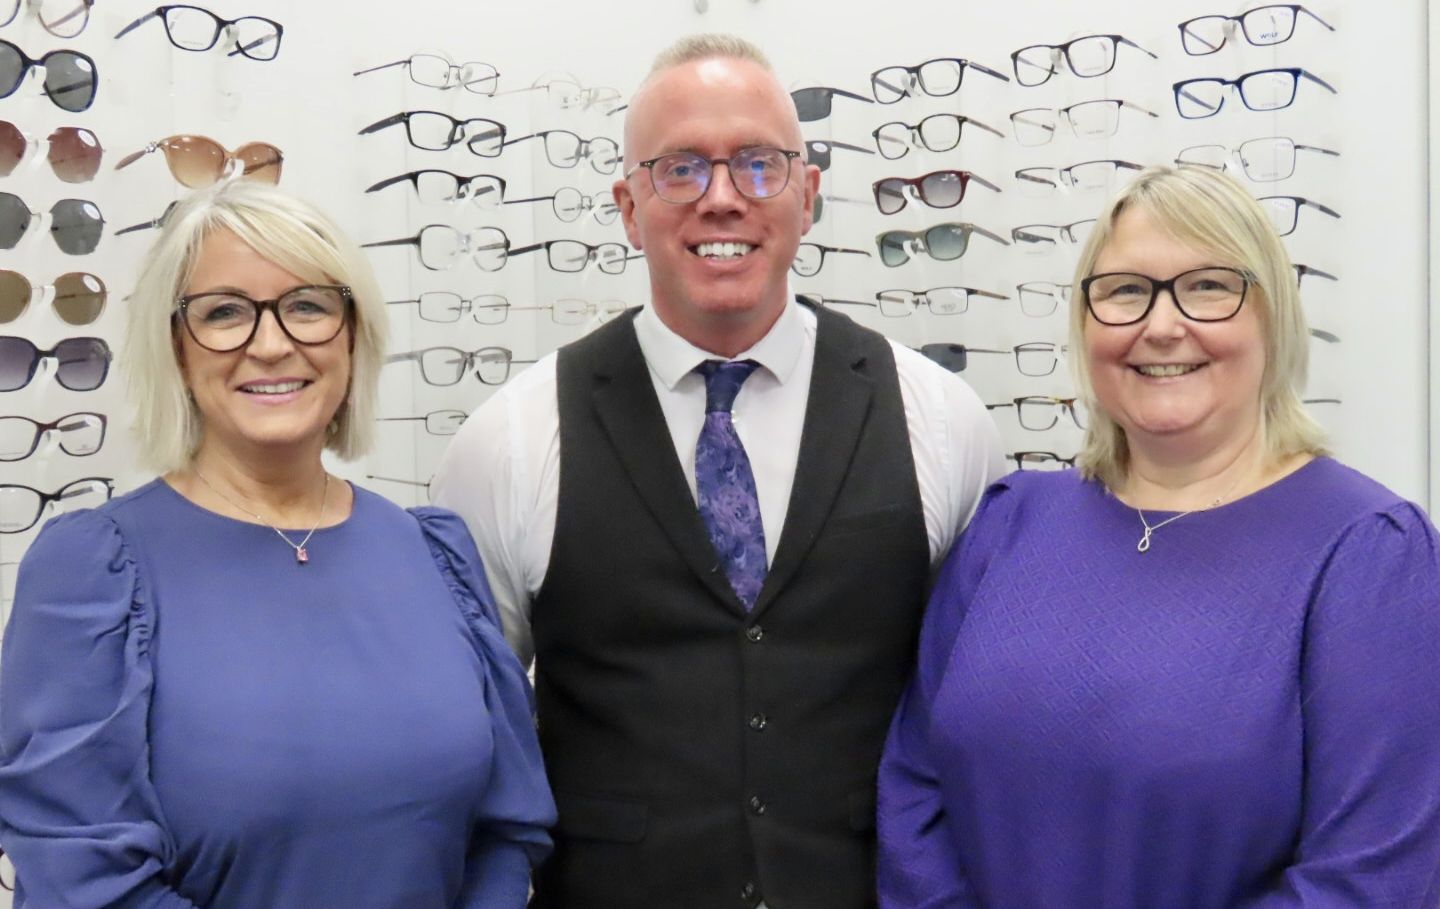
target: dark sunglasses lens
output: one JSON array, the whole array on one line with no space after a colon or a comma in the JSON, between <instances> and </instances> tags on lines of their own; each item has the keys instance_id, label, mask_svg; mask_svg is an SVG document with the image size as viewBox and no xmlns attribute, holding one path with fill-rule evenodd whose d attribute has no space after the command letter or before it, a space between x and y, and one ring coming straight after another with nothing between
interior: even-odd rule
<instances>
[{"instance_id":1,"label":"dark sunglasses lens","mask_svg":"<svg viewBox=\"0 0 1440 909\"><path fill-rule=\"evenodd\" d=\"M94 63L86 56L70 51L53 51L43 58L46 72L45 81L45 91L57 106L71 112L79 112L87 110L93 102L98 81Z\"/></svg>"},{"instance_id":2,"label":"dark sunglasses lens","mask_svg":"<svg viewBox=\"0 0 1440 909\"><path fill-rule=\"evenodd\" d=\"M943 171L927 175L922 181L919 188L922 196L929 206L939 208L947 208L957 206L964 196L965 182L961 175L954 171Z\"/></svg>"},{"instance_id":3,"label":"dark sunglasses lens","mask_svg":"<svg viewBox=\"0 0 1440 909\"><path fill-rule=\"evenodd\" d=\"M88 129L77 127L60 127L50 134L48 160L57 177L65 183L82 183L93 180L101 164L102 148L95 134Z\"/></svg>"},{"instance_id":4,"label":"dark sunglasses lens","mask_svg":"<svg viewBox=\"0 0 1440 909\"><path fill-rule=\"evenodd\" d=\"M272 184L279 182L283 160L283 155L279 149L269 143L257 142L244 145L235 150L234 157L240 161L242 166L241 176Z\"/></svg>"},{"instance_id":5,"label":"dark sunglasses lens","mask_svg":"<svg viewBox=\"0 0 1440 909\"><path fill-rule=\"evenodd\" d=\"M29 382L38 361L38 350L28 339L12 336L0 336L0 391L14 391L24 387Z\"/></svg>"},{"instance_id":6,"label":"dark sunglasses lens","mask_svg":"<svg viewBox=\"0 0 1440 909\"><path fill-rule=\"evenodd\" d=\"M938 225L926 232L926 246L932 257L938 260L951 260L960 258L966 251L970 234L969 229L956 225Z\"/></svg>"},{"instance_id":7,"label":"dark sunglasses lens","mask_svg":"<svg viewBox=\"0 0 1440 909\"><path fill-rule=\"evenodd\" d=\"M880 181L875 188L877 207L882 214L893 214L898 212L906 206L907 201L904 194L905 183L902 179L893 178Z\"/></svg>"},{"instance_id":8,"label":"dark sunglasses lens","mask_svg":"<svg viewBox=\"0 0 1440 909\"><path fill-rule=\"evenodd\" d=\"M820 120L830 116L832 96L830 92L823 88L808 88L795 91L791 93L796 107L798 119L802 122L810 122Z\"/></svg>"},{"instance_id":9,"label":"dark sunglasses lens","mask_svg":"<svg viewBox=\"0 0 1440 909\"><path fill-rule=\"evenodd\" d=\"M107 298L107 291L103 281L94 275L81 272L73 272L62 275L55 280L55 296L54 307L58 315L66 322L73 325L84 325L92 323L100 316Z\"/></svg>"},{"instance_id":10,"label":"dark sunglasses lens","mask_svg":"<svg viewBox=\"0 0 1440 909\"><path fill-rule=\"evenodd\" d=\"M7 121L0 121L0 176L9 176L22 159L26 150L28 143L25 137L15 125Z\"/></svg>"},{"instance_id":11,"label":"dark sunglasses lens","mask_svg":"<svg viewBox=\"0 0 1440 909\"><path fill-rule=\"evenodd\" d=\"M59 364L56 373L56 379L65 388L77 391L89 391L99 387L107 376L110 359L110 350L104 341L98 338L70 338L60 342L54 351Z\"/></svg>"},{"instance_id":12,"label":"dark sunglasses lens","mask_svg":"<svg viewBox=\"0 0 1440 909\"><path fill-rule=\"evenodd\" d=\"M19 87L28 68L24 58L18 47L8 42L0 41L0 98L11 94Z\"/></svg>"},{"instance_id":13,"label":"dark sunglasses lens","mask_svg":"<svg viewBox=\"0 0 1440 909\"><path fill-rule=\"evenodd\" d=\"M927 357L941 366L952 372L960 372L965 370L968 364L966 348L962 345L951 343L932 343L922 345L921 352Z\"/></svg>"},{"instance_id":14,"label":"dark sunglasses lens","mask_svg":"<svg viewBox=\"0 0 1440 909\"><path fill-rule=\"evenodd\" d=\"M807 163L815 165L822 172L829 169L831 161L831 148L827 143L818 141L806 141Z\"/></svg>"},{"instance_id":15,"label":"dark sunglasses lens","mask_svg":"<svg viewBox=\"0 0 1440 909\"><path fill-rule=\"evenodd\" d=\"M0 248L13 249L23 236L30 223L30 212L26 204L16 195L6 192L0 192Z\"/></svg>"},{"instance_id":16,"label":"dark sunglasses lens","mask_svg":"<svg viewBox=\"0 0 1440 909\"><path fill-rule=\"evenodd\" d=\"M0 270L0 324L16 320L27 308L32 289L28 279L16 272L9 270Z\"/></svg>"},{"instance_id":17,"label":"dark sunglasses lens","mask_svg":"<svg viewBox=\"0 0 1440 909\"><path fill-rule=\"evenodd\" d=\"M814 200L812 219L812 224L818 224L822 219L824 211L824 197L817 194Z\"/></svg>"},{"instance_id":18,"label":"dark sunglasses lens","mask_svg":"<svg viewBox=\"0 0 1440 909\"><path fill-rule=\"evenodd\" d=\"M910 236L903 232L890 232L880 235L878 242L879 249L883 265L893 267L898 266L909 260L909 254L905 246Z\"/></svg>"},{"instance_id":19,"label":"dark sunglasses lens","mask_svg":"<svg viewBox=\"0 0 1440 909\"><path fill-rule=\"evenodd\" d=\"M88 254L94 251L101 237L103 219L98 208L91 202L73 199L61 199L52 208L52 235L62 252L72 255Z\"/></svg>"}]
</instances>

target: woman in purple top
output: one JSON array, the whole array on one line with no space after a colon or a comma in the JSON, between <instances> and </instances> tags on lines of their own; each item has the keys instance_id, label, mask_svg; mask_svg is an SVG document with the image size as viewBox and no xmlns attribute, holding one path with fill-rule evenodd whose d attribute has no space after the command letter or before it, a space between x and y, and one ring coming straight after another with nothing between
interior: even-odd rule
<instances>
[{"instance_id":1,"label":"woman in purple top","mask_svg":"<svg viewBox=\"0 0 1440 909\"><path fill-rule=\"evenodd\" d=\"M547 854L554 809L542 768L525 674L503 641L477 552L458 516L436 509L404 510L330 475L321 459L325 449L352 458L369 444L386 309L362 256L327 218L272 187L237 179L182 201L170 213L131 298L128 354L142 446L163 477L99 508L61 516L45 527L23 561L0 666L0 844L16 865L16 907L87 909L522 909L532 867Z\"/></svg>"},{"instance_id":2,"label":"woman in purple top","mask_svg":"<svg viewBox=\"0 0 1440 909\"><path fill-rule=\"evenodd\" d=\"M879 774L880 902L888 909L1431 909L1440 903L1440 546L1435 529L1416 506L1323 455L1319 431L1301 408L1308 336L1289 257L1261 207L1232 179L1201 167L1143 172L1103 213L1079 263L1070 347L1091 419L1076 471L1014 474L993 486L938 579L922 636L917 672L894 721Z\"/></svg>"}]
</instances>

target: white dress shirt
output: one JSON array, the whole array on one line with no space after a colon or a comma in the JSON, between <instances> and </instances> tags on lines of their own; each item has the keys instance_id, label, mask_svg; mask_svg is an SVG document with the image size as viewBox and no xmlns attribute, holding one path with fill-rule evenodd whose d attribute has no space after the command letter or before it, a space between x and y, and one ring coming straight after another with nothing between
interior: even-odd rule
<instances>
[{"instance_id":1,"label":"white dress shirt","mask_svg":"<svg viewBox=\"0 0 1440 909\"><path fill-rule=\"evenodd\" d=\"M534 654L529 618L532 601L545 579L556 525L560 454L555 354L551 353L507 383L466 421L449 447L434 481L435 504L458 511L474 536L502 618L506 636L527 667ZM932 566L937 565L974 511L986 486L1005 472L999 431L968 384L916 352L891 341L923 509ZM760 364L740 389L732 410L735 429L750 459L756 483L768 559L773 560L785 518L797 463L815 352L816 315L792 299L769 332L756 344L733 359L751 359ZM704 420L705 382L694 368L714 355L694 346L668 328L649 306L636 316L635 329L674 447L693 496L695 492L695 446ZM657 466L669 453L657 452Z\"/></svg>"}]
</instances>

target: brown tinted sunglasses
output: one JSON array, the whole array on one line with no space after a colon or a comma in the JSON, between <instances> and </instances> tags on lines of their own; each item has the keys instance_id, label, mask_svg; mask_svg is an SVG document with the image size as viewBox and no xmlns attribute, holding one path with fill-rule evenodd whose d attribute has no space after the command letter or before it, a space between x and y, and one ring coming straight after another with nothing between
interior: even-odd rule
<instances>
[{"instance_id":1,"label":"brown tinted sunglasses","mask_svg":"<svg viewBox=\"0 0 1440 909\"><path fill-rule=\"evenodd\" d=\"M58 127L48 137L48 161L57 178L66 183L83 183L93 179L99 168L103 150L96 135L90 130L82 127ZM29 151L31 140L17 127L8 121L0 120L0 176L9 176L21 162Z\"/></svg>"},{"instance_id":2,"label":"brown tinted sunglasses","mask_svg":"<svg viewBox=\"0 0 1440 909\"><path fill-rule=\"evenodd\" d=\"M213 139L196 135L176 135L150 143L143 149L125 157L116 166L116 170L124 168L150 153L163 150L168 167L175 179L188 188L203 188L214 184L238 167L240 176L278 184L283 160L283 153L273 145L262 142L247 143L230 152Z\"/></svg>"},{"instance_id":3,"label":"brown tinted sunglasses","mask_svg":"<svg viewBox=\"0 0 1440 909\"><path fill-rule=\"evenodd\" d=\"M17 320L25 311L36 290L54 290L53 306L61 319L72 325L86 325L95 321L103 311L107 297L107 287L98 276L84 272L71 272L58 276L51 285L35 286L22 273L0 268L0 324Z\"/></svg>"}]
</instances>

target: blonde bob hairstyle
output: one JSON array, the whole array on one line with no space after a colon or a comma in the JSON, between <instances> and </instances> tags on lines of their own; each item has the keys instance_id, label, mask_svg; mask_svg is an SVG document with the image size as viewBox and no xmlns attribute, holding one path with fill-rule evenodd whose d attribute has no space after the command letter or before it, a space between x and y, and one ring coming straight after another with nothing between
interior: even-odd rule
<instances>
[{"instance_id":1,"label":"blonde bob hairstyle","mask_svg":"<svg viewBox=\"0 0 1440 909\"><path fill-rule=\"evenodd\" d=\"M1301 399L1308 368L1309 334L1299 295L1298 281L1285 247L1260 204L1236 180L1208 167L1166 167L1148 167L1107 205L1082 250L1074 276L1069 337L1071 368L1075 385L1089 412L1088 427L1075 465L1086 479L1098 479L1113 488L1123 482L1129 469L1129 450L1124 430L1100 407L1094 392L1084 338L1089 314L1079 282L1090 274L1113 233L1117 219L1129 209L1143 210L1158 231L1213 258L1213 264L1237 268L1252 277L1244 304L1257 310L1263 336L1265 366L1259 391L1260 439L1268 464L1297 453L1325 454L1323 432L1306 411Z\"/></svg>"},{"instance_id":2,"label":"blonde bob hairstyle","mask_svg":"<svg viewBox=\"0 0 1440 909\"><path fill-rule=\"evenodd\" d=\"M373 273L363 254L335 223L311 205L270 185L247 179L233 179L183 198L169 211L157 240L143 259L137 284L129 303L126 353L123 362L136 412L135 430L142 460L155 471L166 472L189 466L202 437L202 418L191 397L179 363L177 331L185 331L174 318L177 304L189 283L204 241L217 231L228 230L262 256L307 283L347 285L352 291L351 378L347 395L328 427L326 447L347 460L365 454L373 439L376 392L385 349L386 314Z\"/></svg>"}]
</instances>

